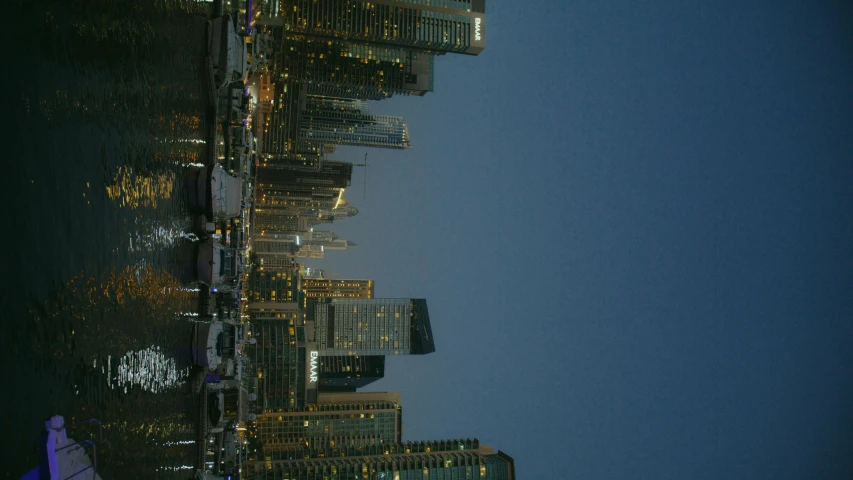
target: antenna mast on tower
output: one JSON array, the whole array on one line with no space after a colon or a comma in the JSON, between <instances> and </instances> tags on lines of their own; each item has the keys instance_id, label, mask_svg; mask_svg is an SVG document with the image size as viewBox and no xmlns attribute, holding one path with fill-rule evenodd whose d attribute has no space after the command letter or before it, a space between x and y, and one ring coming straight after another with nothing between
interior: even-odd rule
<instances>
[{"instance_id":1,"label":"antenna mast on tower","mask_svg":"<svg viewBox=\"0 0 853 480\"><path fill-rule=\"evenodd\" d=\"M366 199L367 176L368 159L368 155L369 154L365 153L364 158L364 163L360 164L355 164L352 166L360 167L364 167L364 176L363 189L364 199Z\"/></svg>"}]
</instances>

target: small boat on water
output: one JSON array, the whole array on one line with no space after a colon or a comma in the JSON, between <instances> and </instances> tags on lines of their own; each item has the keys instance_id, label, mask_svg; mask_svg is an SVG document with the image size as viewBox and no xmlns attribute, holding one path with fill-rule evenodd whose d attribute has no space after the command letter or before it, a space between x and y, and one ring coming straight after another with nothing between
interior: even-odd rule
<instances>
[{"instance_id":1,"label":"small boat on water","mask_svg":"<svg viewBox=\"0 0 853 480\"><path fill-rule=\"evenodd\" d=\"M218 90L231 83L237 81L244 82L248 71L247 50L247 45L243 38L237 34L234 21L230 15L225 15L209 22L208 39L208 49L214 71L215 88Z\"/></svg>"},{"instance_id":2,"label":"small boat on water","mask_svg":"<svg viewBox=\"0 0 853 480\"><path fill-rule=\"evenodd\" d=\"M205 367L210 371L218 372L224 375L234 375L235 371L234 361L236 350L236 342L240 335L241 326L221 321L213 321L208 323L199 322L194 325L193 352L193 359L195 364Z\"/></svg>"},{"instance_id":3,"label":"small boat on water","mask_svg":"<svg viewBox=\"0 0 853 480\"><path fill-rule=\"evenodd\" d=\"M189 180L190 204L191 209L205 215L208 221L216 221L232 219L240 216L242 208L243 181L227 172L220 164L209 167L205 167L199 170Z\"/></svg>"},{"instance_id":4,"label":"small boat on water","mask_svg":"<svg viewBox=\"0 0 853 480\"><path fill-rule=\"evenodd\" d=\"M207 238L194 244L196 249L195 258L194 280L213 288L232 288L237 285L236 270L236 260L235 249L224 247L212 238Z\"/></svg>"},{"instance_id":5,"label":"small boat on water","mask_svg":"<svg viewBox=\"0 0 853 480\"><path fill-rule=\"evenodd\" d=\"M78 480L103 480L97 473L97 453L98 443L103 444L102 438L97 441L89 440L76 441L66 435L64 417L57 415L52 417L45 422L45 430L41 436L40 445L39 465L25 474L20 480L40 480L44 479L57 480L65 480L69 479ZM100 422L94 419L89 420L97 423L100 430ZM88 456L90 450L93 460Z\"/></svg>"}]
</instances>

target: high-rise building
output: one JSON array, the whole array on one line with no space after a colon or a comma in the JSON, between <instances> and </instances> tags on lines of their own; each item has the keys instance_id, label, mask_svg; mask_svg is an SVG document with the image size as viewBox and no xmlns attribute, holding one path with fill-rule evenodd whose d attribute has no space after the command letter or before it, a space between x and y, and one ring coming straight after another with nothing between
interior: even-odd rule
<instances>
[{"instance_id":1,"label":"high-rise building","mask_svg":"<svg viewBox=\"0 0 853 480\"><path fill-rule=\"evenodd\" d=\"M306 267L300 263L300 273L303 279L304 280L308 279L313 280L323 280L325 277L325 270L312 267ZM305 291L303 288L303 292Z\"/></svg>"},{"instance_id":2,"label":"high-rise building","mask_svg":"<svg viewBox=\"0 0 853 480\"><path fill-rule=\"evenodd\" d=\"M313 232L307 232L304 240L295 255L298 257L323 258L326 250L347 250L356 246L355 242L339 238L331 232L321 232L315 231ZM332 237L326 239L316 234L332 233Z\"/></svg>"},{"instance_id":3,"label":"high-rise building","mask_svg":"<svg viewBox=\"0 0 853 480\"><path fill-rule=\"evenodd\" d=\"M250 272L246 290L246 296L249 302L281 302L288 303L297 301L299 294L299 277L298 272L283 270L269 270L257 268ZM259 249L258 253L266 253Z\"/></svg>"},{"instance_id":4,"label":"high-rise building","mask_svg":"<svg viewBox=\"0 0 853 480\"><path fill-rule=\"evenodd\" d=\"M317 171L299 171L283 169L275 169L267 168L258 170L256 181L258 188L266 190L290 192L290 196L301 196L310 195L318 191L327 191L336 196L341 188L345 188L350 185L353 165L349 163L328 160L323 162Z\"/></svg>"},{"instance_id":5,"label":"high-rise building","mask_svg":"<svg viewBox=\"0 0 853 480\"><path fill-rule=\"evenodd\" d=\"M425 299L387 299L335 298L333 299L308 299L306 305L306 329L314 331L313 339L317 342L316 349L319 356L353 355L390 355L427 354L436 351Z\"/></svg>"},{"instance_id":6,"label":"high-rise building","mask_svg":"<svg viewBox=\"0 0 853 480\"><path fill-rule=\"evenodd\" d=\"M303 82L306 94L370 100L379 100L398 94L422 96L433 89L433 54L394 45L381 45L319 38L283 31L281 45L282 54L279 72Z\"/></svg>"},{"instance_id":7,"label":"high-rise building","mask_svg":"<svg viewBox=\"0 0 853 480\"><path fill-rule=\"evenodd\" d=\"M310 172L320 171L323 160L323 156L319 153L283 153L272 155L263 155L259 157L259 168L266 168Z\"/></svg>"},{"instance_id":8,"label":"high-rise building","mask_svg":"<svg viewBox=\"0 0 853 480\"><path fill-rule=\"evenodd\" d=\"M250 387L250 392L256 393L261 413L280 412L303 405L305 384L304 367L300 365L299 350L297 343L297 328L304 329L299 304L295 302L287 303L260 302L249 304L247 310L251 326L248 330L251 341L246 345L246 355L250 360L250 372L246 372Z\"/></svg>"},{"instance_id":9,"label":"high-rise building","mask_svg":"<svg viewBox=\"0 0 853 480\"><path fill-rule=\"evenodd\" d=\"M395 444L402 441L402 426L400 398L400 392L369 392L365 393L346 393L320 394L316 403L286 411L258 415L256 423L258 436L265 455L279 451L320 451L330 448L358 449L366 446Z\"/></svg>"},{"instance_id":10,"label":"high-rise building","mask_svg":"<svg viewBox=\"0 0 853 480\"><path fill-rule=\"evenodd\" d=\"M365 356L324 356L318 358L318 392L352 392L384 377L385 367L385 356L377 355L369 355Z\"/></svg>"},{"instance_id":11,"label":"high-rise building","mask_svg":"<svg viewBox=\"0 0 853 480\"><path fill-rule=\"evenodd\" d=\"M292 34L302 34L320 39L353 41L386 46L398 46L440 54L446 53L479 54L485 47L485 0L350 0L343 2L336 0L281 0L280 9L285 28Z\"/></svg>"},{"instance_id":12,"label":"high-rise building","mask_svg":"<svg viewBox=\"0 0 853 480\"><path fill-rule=\"evenodd\" d=\"M373 298L374 292L374 281L362 279L303 279L302 284L301 283L305 298Z\"/></svg>"},{"instance_id":13,"label":"high-rise building","mask_svg":"<svg viewBox=\"0 0 853 480\"><path fill-rule=\"evenodd\" d=\"M294 260L292 255L281 253L255 253L255 257L257 260L257 267L269 272L274 271L289 271L293 272L298 271L298 265Z\"/></svg>"},{"instance_id":14,"label":"high-rise building","mask_svg":"<svg viewBox=\"0 0 853 480\"><path fill-rule=\"evenodd\" d=\"M365 100L315 96L308 96L305 105L299 115L299 130L301 139L313 143L385 148L405 149L411 147L407 127L402 117L370 114Z\"/></svg>"},{"instance_id":15,"label":"high-rise building","mask_svg":"<svg viewBox=\"0 0 853 480\"><path fill-rule=\"evenodd\" d=\"M257 174L257 190L255 194L253 228L256 232L277 234L308 231L311 226L357 215L359 210L347 202L345 195L345 187L349 185L352 173L352 164L325 160L319 171L299 171L283 169L261 168ZM305 217L304 221L298 217Z\"/></svg>"},{"instance_id":16,"label":"high-rise building","mask_svg":"<svg viewBox=\"0 0 853 480\"><path fill-rule=\"evenodd\" d=\"M270 100L259 105L259 153L272 155L290 153L308 153L319 154L319 150L311 152L306 152L298 148L296 144L298 140L298 126L296 121L300 107L300 101L304 98L305 90L300 82L294 78L277 76L271 80L273 94ZM273 71L278 72L280 62L274 62Z\"/></svg>"},{"instance_id":17,"label":"high-rise building","mask_svg":"<svg viewBox=\"0 0 853 480\"><path fill-rule=\"evenodd\" d=\"M301 450L272 453L267 461L249 462L247 469L252 478L273 479L287 478L293 480L339 480L357 478L394 479L439 479L443 480L458 479L515 480L514 461L510 456L489 446L482 446L477 439L460 439L439 441L380 444L358 448L329 447L323 450L306 448Z\"/></svg>"},{"instance_id":18,"label":"high-rise building","mask_svg":"<svg viewBox=\"0 0 853 480\"><path fill-rule=\"evenodd\" d=\"M303 211L298 210L297 207L291 207L298 213L292 213L288 211L283 211L278 206L268 207L257 206L251 222L255 232L264 233L297 233L309 231L311 227L308 216L309 209L308 207ZM266 200L271 201L268 197Z\"/></svg>"}]
</instances>

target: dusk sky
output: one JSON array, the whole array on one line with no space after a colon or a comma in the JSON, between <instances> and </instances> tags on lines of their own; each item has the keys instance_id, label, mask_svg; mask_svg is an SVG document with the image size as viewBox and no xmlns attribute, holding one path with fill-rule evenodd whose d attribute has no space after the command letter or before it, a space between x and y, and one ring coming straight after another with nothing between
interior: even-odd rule
<instances>
[{"instance_id":1,"label":"dusk sky","mask_svg":"<svg viewBox=\"0 0 853 480\"><path fill-rule=\"evenodd\" d=\"M362 190L362 171L357 169L347 196L360 215L317 229L332 230L360 246L308 263L341 278L374 278L377 297L427 298L437 350L431 355L389 358L386 377L370 389L402 391L405 441L474 437L515 457L518 478L627 479L853 478L853 140L853 10L848 2L487 1L486 51L478 57L447 55L436 60L435 91L425 96L370 103L374 112L405 116L414 147L407 151L370 149L366 199ZM333 158L360 162L366 149L340 148Z\"/></svg>"}]
</instances>

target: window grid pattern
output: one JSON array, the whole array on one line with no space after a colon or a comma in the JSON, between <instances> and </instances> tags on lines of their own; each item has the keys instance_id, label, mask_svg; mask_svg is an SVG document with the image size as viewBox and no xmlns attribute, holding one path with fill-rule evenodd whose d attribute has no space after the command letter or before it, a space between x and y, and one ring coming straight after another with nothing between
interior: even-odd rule
<instances>
[{"instance_id":1,"label":"window grid pattern","mask_svg":"<svg viewBox=\"0 0 853 480\"><path fill-rule=\"evenodd\" d=\"M409 354L411 349L410 328L412 308L412 302L408 299L333 299L327 303L318 303L315 309L315 325L319 348L321 355L392 355Z\"/></svg>"},{"instance_id":2,"label":"window grid pattern","mask_svg":"<svg viewBox=\"0 0 853 480\"><path fill-rule=\"evenodd\" d=\"M444 442L418 442L420 449L416 451L411 444L385 445L380 450L364 448L354 451L331 450L322 452L307 450L303 452L288 452L283 455L272 454L267 461L250 463L248 470L251 474L263 479L317 480L368 479L423 480L512 480L511 460L499 454L491 453L490 449L480 449L477 440L457 440Z\"/></svg>"},{"instance_id":3,"label":"window grid pattern","mask_svg":"<svg viewBox=\"0 0 853 480\"><path fill-rule=\"evenodd\" d=\"M286 28L291 32L329 38L343 38L354 41L405 46L438 53L467 51L470 46L472 14L470 2L429 0L391 1L378 3L358 0L286 0L281 3L281 11Z\"/></svg>"},{"instance_id":4,"label":"window grid pattern","mask_svg":"<svg viewBox=\"0 0 853 480\"><path fill-rule=\"evenodd\" d=\"M294 411L261 415L257 419L257 428L266 453L285 450L292 453L297 450L312 449L323 450L329 448L360 448L369 446L396 443L401 441L400 407L397 403L376 401L377 402L347 402L313 405L298 408Z\"/></svg>"},{"instance_id":5,"label":"window grid pattern","mask_svg":"<svg viewBox=\"0 0 853 480\"><path fill-rule=\"evenodd\" d=\"M295 328L298 313L277 313L259 312L252 315L251 335L257 341L254 345L248 344L246 348L248 357L252 362L259 387L258 397L262 404L264 412L276 412L295 407L298 376L298 351L296 343ZM267 318L257 318L262 315Z\"/></svg>"},{"instance_id":6,"label":"window grid pattern","mask_svg":"<svg viewBox=\"0 0 853 480\"><path fill-rule=\"evenodd\" d=\"M313 96L309 96L306 101L306 107L300 114L300 138L314 142L354 146L403 149L411 147L406 124L402 117L383 115L373 115L369 113L366 101L362 100Z\"/></svg>"},{"instance_id":7,"label":"window grid pattern","mask_svg":"<svg viewBox=\"0 0 853 480\"><path fill-rule=\"evenodd\" d=\"M373 298L373 280L347 279L304 279L302 282L302 289L306 298Z\"/></svg>"}]
</instances>

